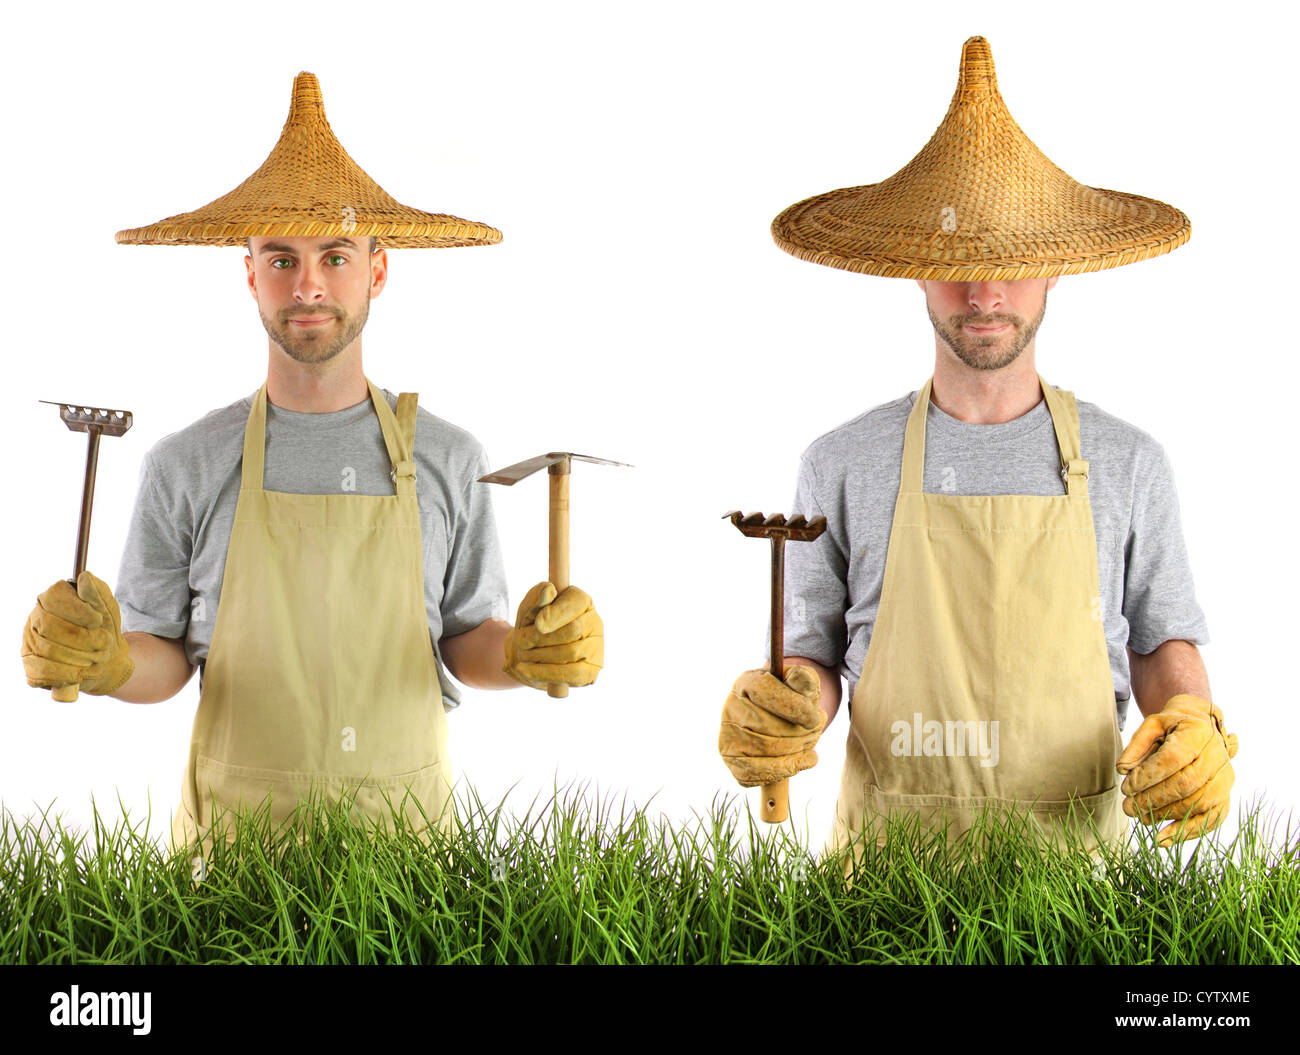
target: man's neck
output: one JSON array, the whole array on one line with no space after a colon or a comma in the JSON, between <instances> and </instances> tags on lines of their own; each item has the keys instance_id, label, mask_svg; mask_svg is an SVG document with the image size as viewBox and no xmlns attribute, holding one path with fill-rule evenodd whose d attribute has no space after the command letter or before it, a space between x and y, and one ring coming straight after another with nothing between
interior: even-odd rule
<instances>
[{"instance_id":1,"label":"man's neck","mask_svg":"<svg viewBox=\"0 0 1300 1055\"><path fill-rule=\"evenodd\" d=\"M945 348L938 351L932 389L931 399L940 410L957 420L974 424L998 424L1016 419L1033 409L1043 398L1031 345L1012 364L995 370L981 370L967 366Z\"/></svg>"},{"instance_id":2,"label":"man's neck","mask_svg":"<svg viewBox=\"0 0 1300 1055\"><path fill-rule=\"evenodd\" d=\"M279 348L271 345L267 381L267 399L275 408L304 413L331 413L354 406L369 398L369 388L363 372L360 349L343 353L326 363L318 364L301 363L292 359Z\"/></svg>"}]
</instances>

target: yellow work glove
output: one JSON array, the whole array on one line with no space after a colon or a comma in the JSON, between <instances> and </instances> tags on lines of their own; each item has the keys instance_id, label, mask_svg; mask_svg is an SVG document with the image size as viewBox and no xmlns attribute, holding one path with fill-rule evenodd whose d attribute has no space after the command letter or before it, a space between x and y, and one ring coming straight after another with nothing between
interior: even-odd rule
<instances>
[{"instance_id":1,"label":"yellow work glove","mask_svg":"<svg viewBox=\"0 0 1300 1055\"><path fill-rule=\"evenodd\" d=\"M737 679L724 703L718 744L720 755L740 785L748 787L776 783L816 764L817 756L813 749L826 723L826 713L819 708L820 682L816 671L806 666L794 666L784 672L784 684L768 670L748 670Z\"/></svg>"},{"instance_id":2,"label":"yellow work glove","mask_svg":"<svg viewBox=\"0 0 1300 1055\"><path fill-rule=\"evenodd\" d=\"M40 595L24 629L22 644L22 658L28 682L31 687L46 688L78 683L79 691L95 695L109 694L122 686L133 674L135 665L122 632L119 606L107 584L88 571L81 571L76 590L65 580L60 580Z\"/></svg>"},{"instance_id":3,"label":"yellow work glove","mask_svg":"<svg viewBox=\"0 0 1300 1055\"><path fill-rule=\"evenodd\" d=\"M1234 774L1229 760L1238 753L1237 735L1225 733L1222 711L1210 701L1189 693L1172 697L1161 712L1144 718L1115 767L1125 778L1122 785L1124 813L1150 826L1168 819L1172 821L1158 833L1158 843L1166 847L1176 840L1198 837L1218 827L1227 815Z\"/></svg>"},{"instance_id":4,"label":"yellow work glove","mask_svg":"<svg viewBox=\"0 0 1300 1055\"><path fill-rule=\"evenodd\" d=\"M544 690L550 683L578 687L594 683L603 664L603 625L589 595L572 585L558 595L553 584L544 581L530 589L519 606L516 623L506 637L504 672L524 685Z\"/></svg>"}]
</instances>

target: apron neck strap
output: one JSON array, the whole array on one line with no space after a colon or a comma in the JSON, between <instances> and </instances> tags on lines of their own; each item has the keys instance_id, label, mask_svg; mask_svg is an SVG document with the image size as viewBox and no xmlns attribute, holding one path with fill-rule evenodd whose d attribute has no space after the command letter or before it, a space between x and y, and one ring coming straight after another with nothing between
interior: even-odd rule
<instances>
[{"instance_id":1,"label":"apron neck strap","mask_svg":"<svg viewBox=\"0 0 1300 1055\"><path fill-rule=\"evenodd\" d=\"M392 466L390 473L397 494L415 493L415 466L413 458L415 424L418 395L414 393L401 393L398 399L396 416L381 392L367 377L366 381ZM243 451L242 488L263 490L265 453L266 387L265 381L255 396L245 431Z\"/></svg>"},{"instance_id":2,"label":"apron neck strap","mask_svg":"<svg viewBox=\"0 0 1300 1055\"><path fill-rule=\"evenodd\" d=\"M244 435L241 488L256 491L263 490L265 440L266 398L266 383L264 382L254 397Z\"/></svg>"},{"instance_id":3,"label":"apron neck strap","mask_svg":"<svg viewBox=\"0 0 1300 1055\"><path fill-rule=\"evenodd\" d=\"M1070 496L1087 495L1088 462L1082 458L1078 409L1073 393L1055 388L1040 377L1039 381L1053 421L1062 465L1061 475L1066 485L1067 492Z\"/></svg>"},{"instance_id":4,"label":"apron neck strap","mask_svg":"<svg viewBox=\"0 0 1300 1055\"><path fill-rule=\"evenodd\" d=\"M904 440L900 488L903 492L918 493L922 491L925 450L926 422L932 387L932 378L926 381L919 391L907 421Z\"/></svg>"},{"instance_id":5,"label":"apron neck strap","mask_svg":"<svg viewBox=\"0 0 1300 1055\"><path fill-rule=\"evenodd\" d=\"M1080 428L1076 401L1072 393L1054 388L1038 375L1038 379L1054 425L1062 466L1061 475L1066 485L1067 495L1087 495L1088 462L1081 457ZM926 422L932 387L932 378L925 382L918 394L908 418L905 431L900 486L900 491L920 493L923 488Z\"/></svg>"},{"instance_id":6,"label":"apron neck strap","mask_svg":"<svg viewBox=\"0 0 1300 1055\"><path fill-rule=\"evenodd\" d=\"M388 405L381 391L367 379L368 385L392 465L390 476L394 483L396 494L401 495L415 492L415 466L413 454L416 408L418 396L414 393L400 393L398 399L396 416Z\"/></svg>"}]
</instances>

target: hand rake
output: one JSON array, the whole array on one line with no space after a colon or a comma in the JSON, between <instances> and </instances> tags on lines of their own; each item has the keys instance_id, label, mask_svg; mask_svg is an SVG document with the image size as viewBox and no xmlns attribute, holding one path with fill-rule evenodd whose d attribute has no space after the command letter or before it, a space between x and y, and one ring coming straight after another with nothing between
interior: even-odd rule
<instances>
[{"instance_id":1,"label":"hand rake","mask_svg":"<svg viewBox=\"0 0 1300 1055\"><path fill-rule=\"evenodd\" d=\"M745 536L771 539L771 673L780 681L784 680L784 643L783 639L784 591L784 545L786 541L813 541L823 533L827 524L825 516L817 516L810 521L799 513L788 519L780 513L765 517L761 512L747 515L738 510L724 514ZM767 823L779 823L788 819L788 778L763 787L759 814Z\"/></svg>"},{"instance_id":2,"label":"hand rake","mask_svg":"<svg viewBox=\"0 0 1300 1055\"><path fill-rule=\"evenodd\" d=\"M86 566L96 474L99 442L101 435L120 436L126 433L133 424L132 412L51 401L39 401L60 407L60 417L70 430L88 433L89 440L73 576L68 582L76 590L77 578ZM51 699L61 702L77 701L79 694L79 683L51 687Z\"/></svg>"}]
</instances>

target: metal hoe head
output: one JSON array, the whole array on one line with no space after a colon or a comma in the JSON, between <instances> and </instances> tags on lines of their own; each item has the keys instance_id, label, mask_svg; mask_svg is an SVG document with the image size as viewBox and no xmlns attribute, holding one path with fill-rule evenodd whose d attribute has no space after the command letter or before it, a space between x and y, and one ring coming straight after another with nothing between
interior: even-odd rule
<instances>
[{"instance_id":1,"label":"metal hoe head","mask_svg":"<svg viewBox=\"0 0 1300 1055\"><path fill-rule=\"evenodd\" d=\"M496 483L510 486L544 468L549 468L553 475L565 474L570 471L570 461L574 459L599 464L630 467L625 463L569 452L552 452L519 462L479 478L478 482Z\"/></svg>"}]
</instances>

